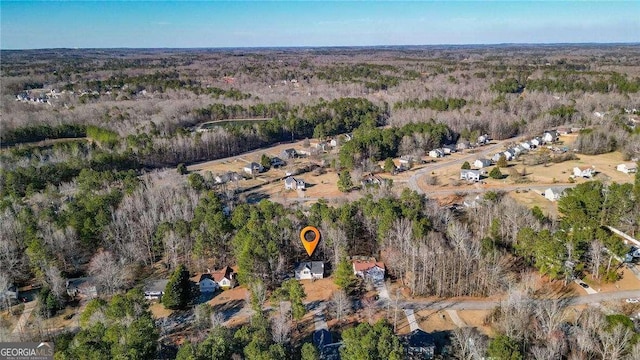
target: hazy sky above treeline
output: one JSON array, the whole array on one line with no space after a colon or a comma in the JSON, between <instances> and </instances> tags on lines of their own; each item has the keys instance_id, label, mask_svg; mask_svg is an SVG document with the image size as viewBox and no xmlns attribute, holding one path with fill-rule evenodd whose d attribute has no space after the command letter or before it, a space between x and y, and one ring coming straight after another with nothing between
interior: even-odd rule
<instances>
[{"instance_id":1,"label":"hazy sky above treeline","mask_svg":"<svg viewBox=\"0 0 640 360\"><path fill-rule=\"evenodd\" d=\"M361 1L355 2L333 1L164 1L3 1L1 5L1 49L61 48L160 47L179 48L206 47L331 46L530 43L640 42L640 1L469 1L424 1L412 2L390 1Z\"/></svg>"}]
</instances>

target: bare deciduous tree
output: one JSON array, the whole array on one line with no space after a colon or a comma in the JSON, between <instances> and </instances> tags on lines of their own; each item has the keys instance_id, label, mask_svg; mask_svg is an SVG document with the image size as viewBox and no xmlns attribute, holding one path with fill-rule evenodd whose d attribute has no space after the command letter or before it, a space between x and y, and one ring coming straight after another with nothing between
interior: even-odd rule
<instances>
[{"instance_id":1,"label":"bare deciduous tree","mask_svg":"<svg viewBox=\"0 0 640 360\"><path fill-rule=\"evenodd\" d=\"M281 344L286 343L290 341L291 329L291 321L290 304L281 302L279 306L279 310L273 318L272 317L271 323L272 337L274 342Z\"/></svg>"},{"instance_id":2,"label":"bare deciduous tree","mask_svg":"<svg viewBox=\"0 0 640 360\"><path fill-rule=\"evenodd\" d=\"M452 331L452 344L454 353L457 359L464 360L479 360L484 359L487 344L486 337L482 336L475 328L467 327L457 328Z\"/></svg>"},{"instance_id":3,"label":"bare deciduous tree","mask_svg":"<svg viewBox=\"0 0 640 360\"><path fill-rule=\"evenodd\" d=\"M340 321L346 316L350 314L352 310L352 303L350 298L349 298L344 290L339 290L334 292L331 298L331 302L334 314L336 319Z\"/></svg>"},{"instance_id":4,"label":"bare deciduous tree","mask_svg":"<svg viewBox=\"0 0 640 360\"><path fill-rule=\"evenodd\" d=\"M126 287L127 272L124 264L117 262L112 253L108 251L100 251L92 258L89 264L89 273L93 278L96 285L100 290L106 294L112 294Z\"/></svg>"}]
</instances>

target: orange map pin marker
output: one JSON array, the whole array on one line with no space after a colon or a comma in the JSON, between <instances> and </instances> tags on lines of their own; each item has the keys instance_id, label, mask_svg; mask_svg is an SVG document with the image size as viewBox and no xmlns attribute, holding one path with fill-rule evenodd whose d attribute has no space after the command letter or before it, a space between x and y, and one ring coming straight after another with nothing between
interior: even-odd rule
<instances>
[{"instance_id":1,"label":"orange map pin marker","mask_svg":"<svg viewBox=\"0 0 640 360\"><path fill-rule=\"evenodd\" d=\"M311 226L307 226L301 230L300 235L300 239L308 254L310 256L312 255L318 244L320 239L320 234L319 230L315 227Z\"/></svg>"}]
</instances>

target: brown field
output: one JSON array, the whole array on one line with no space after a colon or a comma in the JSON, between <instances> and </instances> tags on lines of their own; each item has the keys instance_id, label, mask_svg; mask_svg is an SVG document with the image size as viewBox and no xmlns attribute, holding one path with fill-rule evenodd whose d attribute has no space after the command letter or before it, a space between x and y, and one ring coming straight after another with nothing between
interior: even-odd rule
<instances>
[{"instance_id":1,"label":"brown field","mask_svg":"<svg viewBox=\"0 0 640 360\"><path fill-rule=\"evenodd\" d=\"M323 278L325 279L313 280L299 280L303 287L306 295L305 302L322 301L329 300L334 292L339 289L335 284L332 278Z\"/></svg>"},{"instance_id":2,"label":"brown field","mask_svg":"<svg viewBox=\"0 0 640 360\"><path fill-rule=\"evenodd\" d=\"M552 202L547 199L542 195L536 191L532 191L524 192L520 191L518 192L512 191L507 194L516 200L520 203L530 208L537 206L542 210L544 214L550 218L557 218L559 215L557 207L557 202Z\"/></svg>"},{"instance_id":3,"label":"brown field","mask_svg":"<svg viewBox=\"0 0 640 360\"><path fill-rule=\"evenodd\" d=\"M457 327L446 311L425 310L415 311L415 316L420 328L426 332L443 331L452 330L457 328Z\"/></svg>"},{"instance_id":4,"label":"brown field","mask_svg":"<svg viewBox=\"0 0 640 360\"><path fill-rule=\"evenodd\" d=\"M594 280L591 275L588 275L582 280L589 285L597 291L602 292L613 292L621 290L640 290L640 281L634 274L630 269L623 267L617 272L622 273L622 278L618 281L614 283L605 283L600 281ZM575 287L579 289L580 287L574 283Z\"/></svg>"},{"instance_id":5,"label":"brown field","mask_svg":"<svg viewBox=\"0 0 640 360\"><path fill-rule=\"evenodd\" d=\"M457 312L459 317L468 325L476 328L482 333L489 336L493 336L494 332L493 328L485 323L485 319L490 315L491 311L489 310L462 310Z\"/></svg>"},{"instance_id":6,"label":"brown field","mask_svg":"<svg viewBox=\"0 0 640 360\"><path fill-rule=\"evenodd\" d=\"M166 309L160 302L156 301L155 301L150 304L149 310L151 311L152 315L155 319L164 318L165 318L169 316L173 313L173 310Z\"/></svg>"}]
</instances>

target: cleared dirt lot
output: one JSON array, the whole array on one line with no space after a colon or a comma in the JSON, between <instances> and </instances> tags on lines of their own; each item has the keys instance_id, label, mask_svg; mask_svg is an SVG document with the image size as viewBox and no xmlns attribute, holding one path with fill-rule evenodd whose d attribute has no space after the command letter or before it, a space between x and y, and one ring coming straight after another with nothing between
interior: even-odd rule
<instances>
[{"instance_id":1,"label":"cleared dirt lot","mask_svg":"<svg viewBox=\"0 0 640 360\"><path fill-rule=\"evenodd\" d=\"M512 197L519 202L524 205L530 208L537 206L542 210L544 214L550 218L558 218L559 214L557 207L557 202L552 202L547 199L542 195L536 191L518 192L512 191L507 194Z\"/></svg>"}]
</instances>

